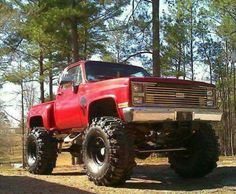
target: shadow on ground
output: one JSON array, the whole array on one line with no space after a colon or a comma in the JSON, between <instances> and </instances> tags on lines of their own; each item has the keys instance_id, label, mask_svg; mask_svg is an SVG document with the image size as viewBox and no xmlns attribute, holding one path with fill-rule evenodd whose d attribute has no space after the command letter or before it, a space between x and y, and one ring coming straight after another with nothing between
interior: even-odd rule
<instances>
[{"instance_id":1,"label":"shadow on ground","mask_svg":"<svg viewBox=\"0 0 236 194\"><path fill-rule=\"evenodd\" d=\"M79 194L81 193L86 194L90 194L90 192L87 192L83 190L58 184L54 183L52 183L25 176L1 176L0 174L0 194L20 194L24 193L37 194L56 194L54 193L61 194L69 193L72 194Z\"/></svg>"},{"instance_id":2,"label":"shadow on ground","mask_svg":"<svg viewBox=\"0 0 236 194\"><path fill-rule=\"evenodd\" d=\"M90 193L84 190L91 190L92 187L96 188L95 191L106 191L110 193L114 191L119 192L119 188L121 193L125 191L134 193L139 190L145 192L145 190L152 190L158 192L170 191L175 192L188 192L193 191L195 192L203 190L207 192L207 190L215 190L223 193L224 190L232 192L236 192L236 166L224 166L216 168L212 173L205 177L200 179L183 179L176 175L169 167L169 165L140 165L135 168L133 174L132 179L125 184L117 188L108 188L100 187L94 187L94 183L91 182L88 184L85 173L83 172L79 172L74 169L70 171L65 172L54 172L53 175L45 177L45 180L39 180L33 177L25 176L0 176L0 194L19 194L23 193L38 194L52 194L56 193L60 194L71 193L69 194L80 193ZM62 177L67 176L68 180L73 184L73 178L80 181L84 181L85 186L81 185L83 190L72 187L61 184L53 183L45 181L46 179L50 180L51 176L53 176L60 179ZM75 183L76 186L76 180Z\"/></svg>"},{"instance_id":3,"label":"shadow on ground","mask_svg":"<svg viewBox=\"0 0 236 194\"><path fill-rule=\"evenodd\" d=\"M169 167L169 165L142 165L144 166L139 166L134 169L134 173L131 180L121 187L123 188L136 189L160 190L175 191L189 191L211 189L219 189L225 186L234 187L233 190L236 191L236 166L228 167L219 167L215 169L212 173L207 176L203 178L197 179L185 179L181 178L172 171Z\"/></svg>"},{"instance_id":4,"label":"shadow on ground","mask_svg":"<svg viewBox=\"0 0 236 194\"><path fill-rule=\"evenodd\" d=\"M57 176L82 176L87 174L84 172L53 172L52 175Z\"/></svg>"}]
</instances>

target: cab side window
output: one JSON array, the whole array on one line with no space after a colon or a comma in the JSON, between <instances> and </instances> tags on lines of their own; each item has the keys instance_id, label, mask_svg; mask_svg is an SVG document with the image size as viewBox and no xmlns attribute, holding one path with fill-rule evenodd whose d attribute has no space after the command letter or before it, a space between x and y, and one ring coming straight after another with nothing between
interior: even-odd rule
<instances>
[{"instance_id":1,"label":"cab side window","mask_svg":"<svg viewBox=\"0 0 236 194\"><path fill-rule=\"evenodd\" d=\"M73 83L76 87L77 86L82 82L82 78L80 66L76 66L71 68L66 71L64 71L61 77L61 79L60 83L62 88L64 89L71 88Z\"/></svg>"},{"instance_id":2,"label":"cab side window","mask_svg":"<svg viewBox=\"0 0 236 194\"><path fill-rule=\"evenodd\" d=\"M76 66L76 67L69 69L68 72L70 72L70 70L73 75L73 81L75 86L78 86L82 81L81 69L80 66Z\"/></svg>"}]
</instances>

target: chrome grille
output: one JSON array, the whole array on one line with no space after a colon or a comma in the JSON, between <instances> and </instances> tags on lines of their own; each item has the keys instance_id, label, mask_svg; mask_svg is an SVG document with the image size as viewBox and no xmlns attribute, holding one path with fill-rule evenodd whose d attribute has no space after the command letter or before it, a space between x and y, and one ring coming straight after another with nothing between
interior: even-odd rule
<instances>
[{"instance_id":1,"label":"chrome grille","mask_svg":"<svg viewBox=\"0 0 236 194\"><path fill-rule=\"evenodd\" d=\"M207 107L207 89L206 87L198 86L178 85L162 84L148 83L146 84L145 85L145 103L149 105L167 106L174 107L189 107L187 106L196 107Z\"/></svg>"}]
</instances>

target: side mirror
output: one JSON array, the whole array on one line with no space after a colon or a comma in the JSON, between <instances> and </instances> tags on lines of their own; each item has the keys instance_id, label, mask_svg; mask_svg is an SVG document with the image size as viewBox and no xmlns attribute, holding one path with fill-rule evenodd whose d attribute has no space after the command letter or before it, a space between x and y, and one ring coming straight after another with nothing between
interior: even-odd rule
<instances>
[{"instance_id":1,"label":"side mirror","mask_svg":"<svg viewBox=\"0 0 236 194\"><path fill-rule=\"evenodd\" d=\"M76 82L72 82L72 89L73 93L77 94L76 93L78 92L79 87L80 86L74 83Z\"/></svg>"}]
</instances>

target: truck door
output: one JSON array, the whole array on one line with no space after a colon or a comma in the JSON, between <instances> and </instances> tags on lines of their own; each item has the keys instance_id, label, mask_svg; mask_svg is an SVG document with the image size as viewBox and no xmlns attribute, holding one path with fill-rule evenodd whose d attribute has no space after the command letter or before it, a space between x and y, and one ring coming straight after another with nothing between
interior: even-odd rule
<instances>
[{"instance_id":1,"label":"truck door","mask_svg":"<svg viewBox=\"0 0 236 194\"><path fill-rule=\"evenodd\" d=\"M63 72L59 82L59 86L58 91L55 102L55 119L57 128L61 129L72 128L80 128L81 126L81 120L80 118L81 112L79 100L80 95L79 90L80 85L82 81L81 69L80 66L75 66ZM73 90L74 86L78 86L78 92Z\"/></svg>"}]
</instances>

